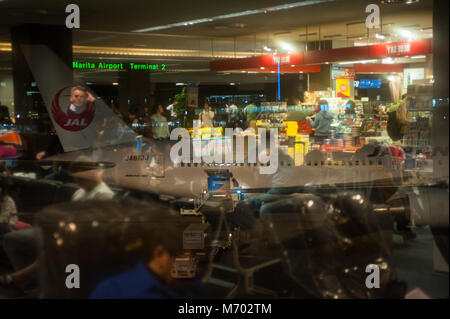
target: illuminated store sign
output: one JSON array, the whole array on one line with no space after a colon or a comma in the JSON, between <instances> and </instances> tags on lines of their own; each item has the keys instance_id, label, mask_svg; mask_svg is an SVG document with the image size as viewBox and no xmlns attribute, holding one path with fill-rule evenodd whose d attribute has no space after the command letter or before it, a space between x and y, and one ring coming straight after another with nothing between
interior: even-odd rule
<instances>
[{"instance_id":1,"label":"illuminated store sign","mask_svg":"<svg viewBox=\"0 0 450 319\"><path fill-rule=\"evenodd\" d=\"M85 62L73 61L72 65L73 69L81 69L85 70L89 69L94 70L147 70L162 71L166 71L166 64L158 64L136 63L132 62L126 63L117 63L95 62Z\"/></svg>"}]
</instances>

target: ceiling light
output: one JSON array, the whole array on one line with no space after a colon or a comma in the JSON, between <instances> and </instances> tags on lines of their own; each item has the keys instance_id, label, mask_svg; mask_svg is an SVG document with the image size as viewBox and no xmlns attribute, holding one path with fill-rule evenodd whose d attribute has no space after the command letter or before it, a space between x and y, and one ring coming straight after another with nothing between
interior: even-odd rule
<instances>
[{"instance_id":1,"label":"ceiling light","mask_svg":"<svg viewBox=\"0 0 450 319\"><path fill-rule=\"evenodd\" d=\"M424 55L419 55L417 56L412 56L411 59L423 59L427 57Z\"/></svg>"},{"instance_id":2,"label":"ceiling light","mask_svg":"<svg viewBox=\"0 0 450 319\"><path fill-rule=\"evenodd\" d=\"M387 79L391 82L395 80L395 77L392 75L388 76Z\"/></svg>"},{"instance_id":3,"label":"ceiling light","mask_svg":"<svg viewBox=\"0 0 450 319\"><path fill-rule=\"evenodd\" d=\"M266 69L264 67L260 67L261 71L262 70Z\"/></svg>"},{"instance_id":4,"label":"ceiling light","mask_svg":"<svg viewBox=\"0 0 450 319\"><path fill-rule=\"evenodd\" d=\"M395 61L390 57L389 57L385 59L382 59L382 63L385 64L393 64Z\"/></svg>"},{"instance_id":5,"label":"ceiling light","mask_svg":"<svg viewBox=\"0 0 450 319\"><path fill-rule=\"evenodd\" d=\"M385 36L383 35L381 35L377 33L375 36L377 39L384 40L385 38Z\"/></svg>"},{"instance_id":6,"label":"ceiling light","mask_svg":"<svg viewBox=\"0 0 450 319\"><path fill-rule=\"evenodd\" d=\"M272 49L266 46L265 45L263 49L268 52L271 52L272 50Z\"/></svg>"},{"instance_id":7,"label":"ceiling light","mask_svg":"<svg viewBox=\"0 0 450 319\"><path fill-rule=\"evenodd\" d=\"M114 82L113 81L112 85L116 86L120 84L118 82Z\"/></svg>"},{"instance_id":8,"label":"ceiling light","mask_svg":"<svg viewBox=\"0 0 450 319\"><path fill-rule=\"evenodd\" d=\"M166 25L149 27L150 28L138 29L131 32L149 32L177 27L183 26L208 22L215 19L215 21L240 17L257 14L263 14L263 13L289 9L296 7L301 7L311 5L324 3L329 2L333 2L336 0L310 0L306 1L301 1L293 3L264 8L233 13L206 18L202 18L194 20L180 22Z\"/></svg>"},{"instance_id":9,"label":"ceiling light","mask_svg":"<svg viewBox=\"0 0 450 319\"><path fill-rule=\"evenodd\" d=\"M236 84L234 83L230 83L228 84L234 86Z\"/></svg>"}]
</instances>

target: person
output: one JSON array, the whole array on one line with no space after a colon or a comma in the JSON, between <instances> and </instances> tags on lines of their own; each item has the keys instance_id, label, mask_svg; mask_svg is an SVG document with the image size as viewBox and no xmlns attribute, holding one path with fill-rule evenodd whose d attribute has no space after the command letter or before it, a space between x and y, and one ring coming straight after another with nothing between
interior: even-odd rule
<instances>
[{"instance_id":1,"label":"person","mask_svg":"<svg viewBox=\"0 0 450 319\"><path fill-rule=\"evenodd\" d=\"M133 129L136 130L139 123L139 121L137 115L137 110L133 109L128 112L128 113L125 120L125 123Z\"/></svg>"},{"instance_id":2,"label":"person","mask_svg":"<svg viewBox=\"0 0 450 319\"><path fill-rule=\"evenodd\" d=\"M170 111L171 120L174 121L176 119L177 115L175 111L174 106L177 105L178 102L176 100L175 102L171 104L166 107L167 110Z\"/></svg>"},{"instance_id":3,"label":"person","mask_svg":"<svg viewBox=\"0 0 450 319\"><path fill-rule=\"evenodd\" d=\"M410 97L405 94L402 95L402 100L399 105L397 109L397 118L400 128L400 132L402 136L405 134L406 128L408 123L407 116L407 103L409 102L410 98Z\"/></svg>"},{"instance_id":4,"label":"person","mask_svg":"<svg viewBox=\"0 0 450 319\"><path fill-rule=\"evenodd\" d=\"M128 245L134 248L127 249L128 253L132 249L138 251L137 262L128 269L116 275L104 279L92 290L89 299L141 299L196 298L206 296L206 291L203 285L196 279L192 282L178 282L171 276L175 258L182 250L182 235L184 227L176 213L158 204L144 208L145 216L130 217L131 221L136 219L137 223L132 223L133 227L128 237L136 244Z\"/></svg>"},{"instance_id":5,"label":"person","mask_svg":"<svg viewBox=\"0 0 450 319\"><path fill-rule=\"evenodd\" d=\"M204 104L204 108L200 114L199 120L200 118L202 125L202 127L213 127L213 123L212 121L214 117L214 112L212 111L208 102L205 102Z\"/></svg>"},{"instance_id":6,"label":"person","mask_svg":"<svg viewBox=\"0 0 450 319\"><path fill-rule=\"evenodd\" d=\"M3 243L3 247L10 261L16 272L11 274L0 276L0 286L5 285L7 286L25 284L32 280L37 268L36 255L37 245L36 240L40 235L36 228L29 228L8 233L4 236ZM80 188L72 195L72 201L101 200L112 200L115 194L103 181L103 170L85 170L75 166L82 162L86 162L90 161L87 157L81 156L76 159L71 169L73 176Z\"/></svg>"},{"instance_id":7,"label":"person","mask_svg":"<svg viewBox=\"0 0 450 319\"><path fill-rule=\"evenodd\" d=\"M153 133L153 138L157 140L162 139L166 139L170 137L170 134L166 117L162 115L164 111L162 105L158 105L158 106L157 110L155 114L151 116Z\"/></svg>"},{"instance_id":8,"label":"person","mask_svg":"<svg viewBox=\"0 0 450 319\"><path fill-rule=\"evenodd\" d=\"M88 126L93 120L95 113L95 99L85 87L77 85L71 88L70 100L70 104L66 111L67 112L62 111L57 97L53 100L52 109L53 118L58 125L65 130L74 131L78 131Z\"/></svg>"},{"instance_id":9,"label":"person","mask_svg":"<svg viewBox=\"0 0 450 319\"><path fill-rule=\"evenodd\" d=\"M331 129L331 125L333 121L333 116L328 110L329 106L327 100L319 100L320 111L316 115L314 121L308 116L306 118L310 123L312 127L316 129L315 131L314 138L316 142L322 144L324 139L328 138L330 129Z\"/></svg>"},{"instance_id":10,"label":"person","mask_svg":"<svg viewBox=\"0 0 450 319\"><path fill-rule=\"evenodd\" d=\"M394 106L390 108L388 112L387 131L390 137L394 141L401 140L405 133L408 121L407 120L407 104L410 98L406 94L402 94L402 99L399 104Z\"/></svg>"},{"instance_id":11,"label":"person","mask_svg":"<svg viewBox=\"0 0 450 319\"><path fill-rule=\"evenodd\" d=\"M259 114L258 109L258 107L251 102L251 103L246 106L243 111L243 112L246 117L246 119L248 127L253 128L256 132L256 121Z\"/></svg>"},{"instance_id":12,"label":"person","mask_svg":"<svg viewBox=\"0 0 450 319\"><path fill-rule=\"evenodd\" d=\"M18 219L17 211L15 203L13 199L9 196L7 191L6 184L2 179L0 182L0 235L4 234L9 232L19 220Z\"/></svg>"},{"instance_id":13,"label":"person","mask_svg":"<svg viewBox=\"0 0 450 319\"><path fill-rule=\"evenodd\" d=\"M346 104L345 114L350 115L356 115L356 105L353 100L348 100Z\"/></svg>"},{"instance_id":14,"label":"person","mask_svg":"<svg viewBox=\"0 0 450 319\"><path fill-rule=\"evenodd\" d=\"M226 109L228 116L228 122L230 123L234 122L237 117L238 113L238 107L233 103L229 104L231 105L226 104Z\"/></svg>"}]
</instances>

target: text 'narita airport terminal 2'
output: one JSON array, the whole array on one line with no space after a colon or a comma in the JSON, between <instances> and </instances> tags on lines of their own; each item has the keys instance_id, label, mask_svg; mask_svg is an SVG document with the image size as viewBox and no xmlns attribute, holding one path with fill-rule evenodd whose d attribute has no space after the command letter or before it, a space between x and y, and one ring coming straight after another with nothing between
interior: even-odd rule
<instances>
[{"instance_id":1,"label":"text 'narita airport terminal 2'","mask_svg":"<svg viewBox=\"0 0 450 319\"><path fill-rule=\"evenodd\" d=\"M85 69L98 70L145 70L166 71L166 64L158 64L136 63L131 62L129 63L122 63L90 62L85 62L73 61L72 64L73 69L80 69L87 70Z\"/></svg>"}]
</instances>

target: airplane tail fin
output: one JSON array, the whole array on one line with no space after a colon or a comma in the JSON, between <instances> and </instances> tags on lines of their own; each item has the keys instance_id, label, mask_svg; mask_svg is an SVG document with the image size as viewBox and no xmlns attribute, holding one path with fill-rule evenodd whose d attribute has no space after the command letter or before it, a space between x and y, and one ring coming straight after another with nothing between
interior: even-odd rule
<instances>
[{"instance_id":1,"label":"airplane tail fin","mask_svg":"<svg viewBox=\"0 0 450 319\"><path fill-rule=\"evenodd\" d=\"M70 101L71 91L75 86L72 80L72 69L62 62L59 57L46 46L42 45L23 45L23 51L28 64L36 82L55 129L65 152L125 143L136 141L137 134L125 124L123 120L109 108L104 101L95 98L95 93L86 88L88 92L88 101L83 108L77 109Z\"/></svg>"}]
</instances>

